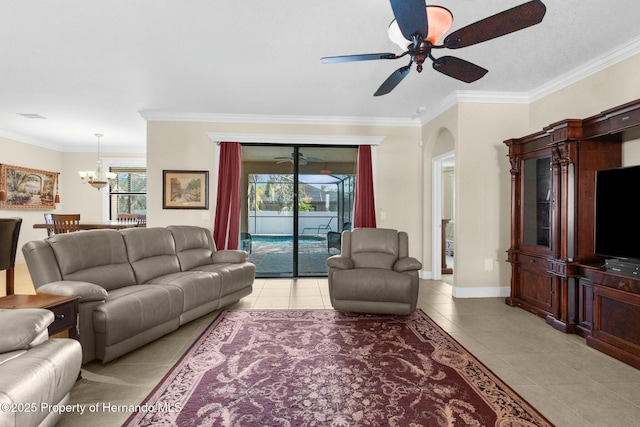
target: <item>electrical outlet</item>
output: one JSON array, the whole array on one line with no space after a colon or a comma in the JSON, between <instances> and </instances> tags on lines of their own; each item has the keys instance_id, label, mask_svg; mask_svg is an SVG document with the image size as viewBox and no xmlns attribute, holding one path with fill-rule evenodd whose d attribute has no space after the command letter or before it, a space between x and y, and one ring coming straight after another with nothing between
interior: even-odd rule
<instances>
[{"instance_id":1,"label":"electrical outlet","mask_svg":"<svg viewBox=\"0 0 640 427\"><path fill-rule=\"evenodd\" d=\"M485 265L484 266L485 271L489 272L493 271L494 265L493 259L485 259L484 262Z\"/></svg>"}]
</instances>

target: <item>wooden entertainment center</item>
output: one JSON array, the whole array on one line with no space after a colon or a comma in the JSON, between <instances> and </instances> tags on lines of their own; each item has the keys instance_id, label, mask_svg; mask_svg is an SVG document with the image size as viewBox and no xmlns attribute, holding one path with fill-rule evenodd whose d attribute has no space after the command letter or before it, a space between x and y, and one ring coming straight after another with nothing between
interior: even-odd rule
<instances>
[{"instance_id":1,"label":"wooden entertainment center","mask_svg":"<svg viewBox=\"0 0 640 427\"><path fill-rule=\"evenodd\" d=\"M640 278L617 275L604 269L604 259L594 255L595 179L597 170L614 168L622 166L622 142L640 139L640 99L585 119L568 119L549 125L539 132L521 138L511 139L504 142L508 147L511 166L511 240L508 259L512 267L511 294L506 303L512 306L517 306L543 317L555 328L567 333L576 333L586 338L588 345L640 369Z\"/></svg>"}]
</instances>

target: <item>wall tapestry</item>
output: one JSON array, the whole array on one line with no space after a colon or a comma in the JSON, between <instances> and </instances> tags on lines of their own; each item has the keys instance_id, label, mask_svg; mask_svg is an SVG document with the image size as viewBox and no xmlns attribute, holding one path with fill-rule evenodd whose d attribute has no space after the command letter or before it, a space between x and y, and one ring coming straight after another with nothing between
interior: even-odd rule
<instances>
[{"instance_id":1,"label":"wall tapestry","mask_svg":"<svg viewBox=\"0 0 640 427\"><path fill-rule=\"evenodd\" d=\"M0 208L5 209L55 209L55 198L57 194L57 182L59 173L33 169L16 166L0 164Z\"/></svg>"}]
</instances>

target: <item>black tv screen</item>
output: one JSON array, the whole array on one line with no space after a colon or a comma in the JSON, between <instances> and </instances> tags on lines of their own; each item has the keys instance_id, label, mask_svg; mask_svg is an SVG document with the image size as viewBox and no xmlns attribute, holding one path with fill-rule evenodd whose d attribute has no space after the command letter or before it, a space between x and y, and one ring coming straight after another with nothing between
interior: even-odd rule
<instances>
[{"instance_id":1,"label":"black tv screen","mask_svg":"<svg viewBox=\"0 0 640 427\"><path fill-rule=\"evenodd\" d=\"M640 165L596 171L595 212L595 254L605 257L640 260L640 213L638 209L640 190Z\"/></svg>"}]
</instances>

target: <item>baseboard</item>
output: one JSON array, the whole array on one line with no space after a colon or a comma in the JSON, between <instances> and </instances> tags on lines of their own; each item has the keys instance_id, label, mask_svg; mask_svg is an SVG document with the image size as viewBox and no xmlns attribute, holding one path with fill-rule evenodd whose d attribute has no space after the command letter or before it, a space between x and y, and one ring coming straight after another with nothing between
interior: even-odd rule
<instances>
[{"instance_id":1,"label":"baseboard","mask_svg":"<svg viewBox=\"0 0 640 427\"><path fill-rule=\"evenodd\" d=\"M452 286L452 296L455 298L483 298L508 297L510 294L510 286L496 287L466 287Z\"/></svg>"}]
</instances>

